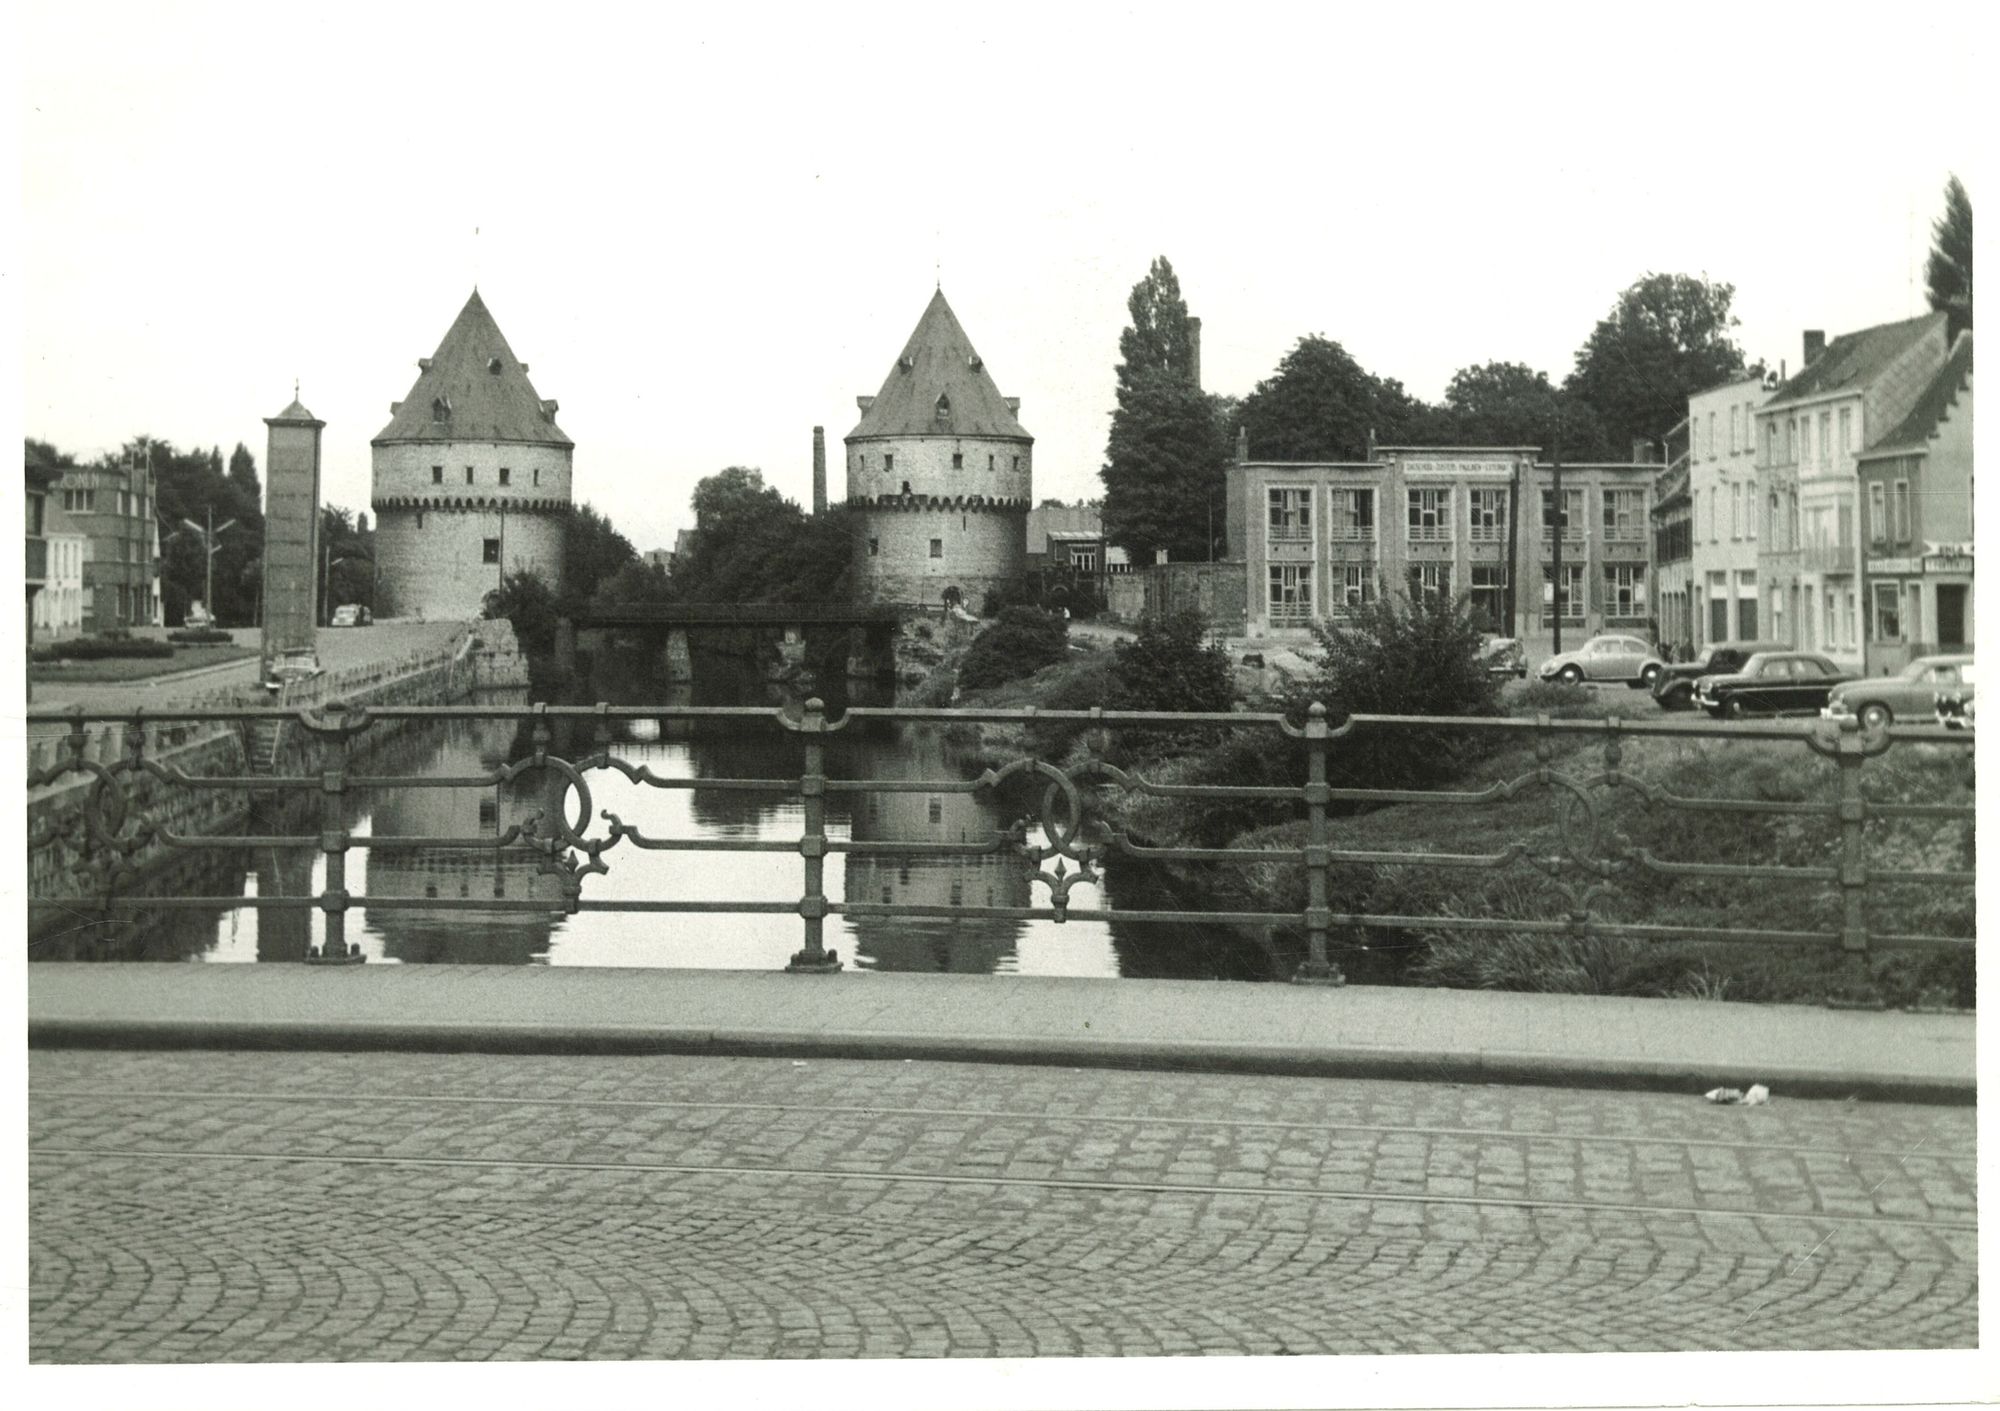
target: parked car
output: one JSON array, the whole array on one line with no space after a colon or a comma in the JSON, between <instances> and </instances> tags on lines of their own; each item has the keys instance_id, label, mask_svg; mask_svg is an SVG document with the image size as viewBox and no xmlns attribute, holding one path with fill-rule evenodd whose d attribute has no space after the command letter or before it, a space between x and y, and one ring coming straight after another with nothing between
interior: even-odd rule
<instances>
[{"instance_id":1,"label":"parked car","mask_svg":"<svg viewBox=\"0 0 2000 1411\"><path fill-rule=\"evenodd\" d=\"M1959 684L1937 691L1934 703L1935 717L1938 723L1949 729L1973 730L1975 725L1976 687L1972 663L1968 661L1961 667Z\"/></svg>"},{"instance_id":2,"label":"parked car","mask_svg":"<svg viewBox=\"0 0 2000 1411\"><path fill-rule=\"evenodd\" d=\"M332 627L353 627L372 625L372 612L368 607L358 604L344 604L335 609L328 624Z\"/></svg>"},{"instance_id":3,"label":"parked car","mask_svg":"<svg viewBox=\"0 0 2000 1411\"><path fill-rule=\"evenodd\" d=\"M1603 634L1590 639L1574 650L1554 655L1542 663L1538 671L1540 679L1579 684L1586 680L1622 682L1629 685L1651 687L1665 666L1648 642L1637 636L1626 634Z\"/></svg>"},{"instance_id":4,"label":"parked car","mask_svg":"<svg viewBox=\"0 0 2000 1411\"><path fill-rule=\"evenodd\" d=\"M214 626L213 617L202 602L192 602L185 615L184 624L188 629L200 629Z\"/></svg>"},{"instance_id":5,"label":"parked car","mask_svg":"<svg viewBox=\"0 0 2000 1411\"><path fill-rule=\"evenodd\" d=\"M1523 645L1518 639L1488 634L1482 640L1478 656L1489 675L1502 679L1526 678L1527 670Z\"/></svg>"},{"instance_id":6,"label":"parked car","mask_svg":"<svg viewBox=\"0 0 2000 1411\"><path fill-rule=\"evenodd\" d=\"M1962 683L1972 683L1972 657L1968 655L1934 655L1915 658L1900 672L1891 676L1860 678L1837 687L1830 692L1822 714L1831 719L1858 717L1865 729L1878 731L1899 719L1912 723L1929 723L1935 716L1940 698Z\"/></svg>"},{"instance_id":7,"label":"parked car","mask_svg":"<svg viewBox=\"0 0 2000 1411\"><path fill-rule=\"evenodd\" d=\"M1652 691L1653 698L1665 710L1691 709L1694 684L1701 676L1729 674L1738 671L1751 656L1759 652L1788 650L1787 644L1773 641L1756 641L1745 640L1710 643L1690 662L1664 664L1654 680Z\"/></svg>"},{"instance_id":8,"label":"parked car","mask_svg":"<svg viewBox=\"0 0 2000 1411\"><path fill-rule=\"evenodd\" d=\"M1823 707L1832 688L1854 678L1820 654L1786 650L1754 653L1736 673L1700 677L1694 685L1693 702L1713 716L1735 718L1751 714L1814 713Z\"/></svg>"}]
</instances>

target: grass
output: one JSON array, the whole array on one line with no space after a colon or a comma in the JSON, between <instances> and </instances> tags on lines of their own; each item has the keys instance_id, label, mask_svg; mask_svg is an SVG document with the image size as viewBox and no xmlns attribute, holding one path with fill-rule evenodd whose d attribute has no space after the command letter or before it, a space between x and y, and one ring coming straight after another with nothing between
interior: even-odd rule
<instances>
[{"instance_id":1,"label":"grass","mask_svg":"<svg viewBox=\"0 0 2000 1411\"><path fill-rule=\"evenodd\" d=\"M108 658L90 661L30 662L28 678L33 683L111 683L135 681L253 657L258 654L255 648L237 645L177 646L171 658Z\"/></svg>"}]
</instances>

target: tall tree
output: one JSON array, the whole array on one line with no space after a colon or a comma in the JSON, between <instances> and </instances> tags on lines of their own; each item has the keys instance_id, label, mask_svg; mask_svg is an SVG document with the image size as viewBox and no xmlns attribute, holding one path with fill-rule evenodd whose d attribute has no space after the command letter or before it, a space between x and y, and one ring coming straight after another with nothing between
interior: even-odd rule
<instances>
[{"instance_id":1,"label":"tall tree","mask_svg":"<svg viewBox=\"0 0 2000 1411\"><path fill-rule=\"evenodd\" d=\"M1744 370L1743 352L1730 335L1737 322L1732 313L1733 286L1687 275L1648 273L1623 292L1577 353L1574 368L1563 389L1591 405L1601 422L1613 456L1622 458L1634 439L1656 440L1685 414L1687 397Z\"/></svg>"},{"instance_id":2,"label":"tall tree","mask_svg":"<svg viewBox=\"0 0 2000 1411\"><path fill-rule=\"evenodd\" d=\"M1949 177L1944 192L1945 208L1933 225L1933 243L1926 266L1927 294L1932 310L1961 311L1965 327L1971 327L1973 295L1973 214L1969 195L1955 174Z\"/></svg>"},{"instance_id":3,"label":"tall tree","mask_svg":"<svg viewBox=\"0 0 2000 1411\"><path fill-rule=\"evenodd\" d=\"M563 599L565 603L586 604L595 597L600 582L637 558L637 551L626 537L613 526L607 517L586 502L575 506L566 519L564 533Z\"/></svg>"},{"instance_id":4,"label":"tall tree","mask_svg":"<svg viewBox=\"0 0 2000 1411\"><path fill-rule=\"evenodd\" d=\"M1603 429L1591 407L1554 387L1545 374L1519 363L1491 362L1457 370L1448 386L1433 429L1437 440L1456 444L1534 446L1547 455L1558 436L1564 458L1579 461L1603 459L1607 453Z\"/></svg>"},{"instance_id":5,"label":"tall tree","mask_svg":"<svg viewBox=\"0 0 2000 1411\"><path fill-rule=\"evenodd\" d=\"M228 478L241 494L251 502L261 505L261 488L255 456L240 440L229 457L227 470Z\"/></svg>"},{"instance_id":6,"label":"tall tree","mask_svg":"<svg viewBox=\"0 0 2000 1411\"><path fill-rule=\"evenodd\" d=\"M1396 444L1414 439L1427 429L1427 409L1395 380L1378 378L1362 367L1341 345L1321 335L1307 335L1285 356L1272 377L1265 380L1240 404L1239 421L1247 434L1251 454L1259 460L1360 461L1368 456L1371 437L1376 444Z\"/></svg>"},{"instance_id":7,"label":"tall tree","mask_svg":"<svg viewBox=\"0 0 2000 1411\"><path fill-rule=\"evenodd\" d=\"M731 466L698 482L691 499L697 520L689 549L677 561L670 585L681 600L701 602L840 602L850 596L849 569L854 529L851 517L841 508L814 517L764 483L759 470Z\"/></svg>"},{"instance_id":8,"label":"tall tree","mask_svg":"<svg viewBox=\"0 0 2000 1411\"><path fill-rule=\"evenodd\" d=\"M1144 563L1160 548L1177 560L1211 558L1222 523L1223 474L1229 450L1217 408L1196 383L1187 310L1172 264L1160 256L1127 299L1131 323L1120 334L1117 397L1101 476L1105 484L1104 521L1106 537Z\"/></svg>"}]
</instances>

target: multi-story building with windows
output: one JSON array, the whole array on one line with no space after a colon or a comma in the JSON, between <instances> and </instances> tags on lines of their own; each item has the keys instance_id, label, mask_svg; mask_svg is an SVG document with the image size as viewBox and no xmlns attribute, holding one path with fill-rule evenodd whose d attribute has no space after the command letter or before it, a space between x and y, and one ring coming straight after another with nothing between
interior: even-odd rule
<instances>
[{"instance_id":1,"label":"multi-story building with windows","mask_svg":"<svg viewBox=\"0 0 2000 1411\"><path fill-rule=\"evenodd\" d=\"M1857 459L1858 497L1865 611L1865 669L1871 674L1895 671L1915 656L1941 651L1968 650L1973 638L1974 501L1972 331L1960 331L1948 357L1907 416Z\"/></svg>"},{"instance_id":2,"label":"multi-story building with windows","mask_svg":"<svg viewBox=\"0 0 2000 1411\"><path fill-rule=\"evenodd\" d=\"M43 536L46 542L46 576L41 593L35 598L33 614L35 640L55 640L77 635L83 628L84 572L89 552L89 537L80 531L62 508L59 491L45 507Z\"/></svg>"},{"instance_id":3,"label":"multi-story building with windows","mask_svg":"<svg viewBox=\"0 0 2000 1411\"><path fill-rule=\"evenodd\" d=\"M1653 605L1662 649L1685 650L1694 642L1693 619L1697 600L1692 561L1692 500L1689 475L1689 423L1684 418L1665 437L1667 464L1655 477L1650 515L1653 523Z\"/></svg>"},{"instance_id":4,"label":"multi-story building with windows","mask_svg":"<svg viewBox=\"0 0 2000 1411\"><path fill-rule=\"evenodd\" d=\"M1755 411L1772 395L1760 374L1746 374L1689 396L1688 506L1690 527L1691 636L1683 639L1693 648L1720 641L1756 639L1764 629L1758 594L1758 476L1754 443Z\"/></svg>"},{"instance_id":5,"label":"multi-story building with windows","mask_svg":"<svg viewBox=\"0 0 2000 1411\"><path fill-rule=\"evenodd\" d=\"M1828 346L1822 333L1808 330L1804 339L1805 364L1756 413L1759 515L1758 580L1767 623L1763 635L1822 652L1855 669L1861 665L1864 622L1857 540L1859 505L1858 458L1908 417L1948 355L1948 315L1938 312L1841 336Z\"/></svg>"},{"instance_id":6,"label":"multi-story building with windows","mask_svg":"<svg viewBox=\"0 0 2000 1411\"><path fill-rule=\"evenodd\" d=\"M88 537L89 545L83 566L81 626L85 632L156 624L161 620L158 575L159 542L154 481L150 465L130 453L125 464L67 468L53 497L77 531Z\"/></svg>"},{"instance_id":7,"label":"multi-story building with windows","mask_svg":"<svg viewBox=\"0 0 2000 1411\"><path fill-rule=\"evenodd\" d=\"M1236 462L1228 471L1225 529L1228 558L1245 566L1249 631L1255 635L1305 630L1314 621L1336 620L1386 592L1464 597L1502 634L1540 638L1561 620L1566 632L1647 626L1651 617L1649 503L1656 466L1618 463L1563 466L1561 504L1557 504L1554 468L1536 463L1534 447L1382 447L1368 463Z\"/></svg>"}]
</instances>

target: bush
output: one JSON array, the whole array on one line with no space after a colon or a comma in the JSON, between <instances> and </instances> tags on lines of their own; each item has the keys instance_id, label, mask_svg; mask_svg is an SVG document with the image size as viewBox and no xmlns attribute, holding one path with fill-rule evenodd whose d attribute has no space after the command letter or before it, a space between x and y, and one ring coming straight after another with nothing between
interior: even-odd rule
<instances>
[{"instance_id":1,"label":"bush","mask_svg":"<svg viewBox=\"0 0 2000 1411\"><path fill-rule=\"evenodd\" d=\"M1507 697L1509 714L1530 716L1545 713L1556 719L1583 718L1601 718L1607 713L1597 694L1586 686L1551 680L1534 680L1523 683Z\"/></svg>"},{"instance_id":2,"label":"bush","mask_svg":"<svg viewBox=\"0 0 2000 1411\"><path fill-rule=\"evenodd\" d=\"M1184 611L1142 618L1133 640L1116 644L1111 693L1105 704L1119 710L1212 712L1229 711L1234 697L1234 674L1226 652L1206 641L1207 622L1198 612Z\"/></svg>"},{"instance_id":3,"label":"bush","mask_svg":"<svg viewBox=\"0 0 2000 1411\"><path fill-rule=\"evenodd\" d=\"M1026 676L1067 658L1067 628L1062 617L1026 607L1004 608L998 622L982 631L971 643L958 670L958 684L965 690L981 689Z\"/></svg>"},{"instance_id":4,"label":"bush","mask_svg":"<svg viewBox=\"0 0 2000 1411\"><path fill-rule=\"evenodd\" d=\"M1398 596L1361 606L1346 626L1313 626L1321 649L1317 672L1292 684L1285 696L1286 712L1301 719L1314 701L1326 705L1329 723L1338 726L1354 714L1496 716L1498 687L1479 659L1481 629L1465 601ZM1365 741L1352 736L1329 754L1329 778L1337 787L1418 789L1452 777L1486 753L1491 744L1475 731L1395 729L1369 732Z\"/></svg>"},{"instance_id":5,"label":"bush","mask_svg":"<svg viewBox=\"0 0 2000 1411\"><path fill-rule=\"evenodd\" d=\"M234 640L232 634L224 630L212 628L181 629L168 633L167 640L172 643L187 645L214 645L231 644Z\"/></svg>"},{"instance_id":6,"label":"bush","mask_svg":"<svg viewBox=\"0 0 2000 1411\"><path fill-rule=\"evenodd\" d=\"M170 658L175 648L170 642L144 639L132 639L128 636L114 637L108 633L102 636L79 638L53 645L54 654L60 659L83 661L116 658Z\"/></svg>"}]
</instances>

